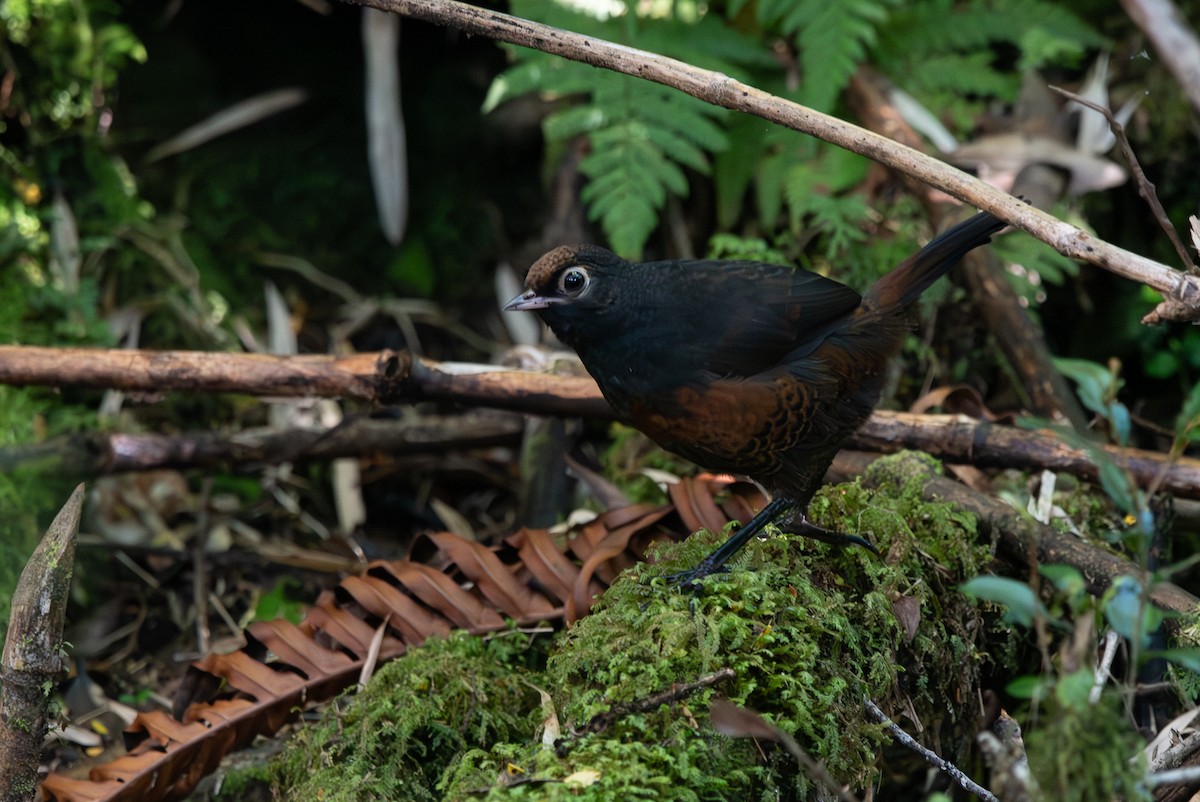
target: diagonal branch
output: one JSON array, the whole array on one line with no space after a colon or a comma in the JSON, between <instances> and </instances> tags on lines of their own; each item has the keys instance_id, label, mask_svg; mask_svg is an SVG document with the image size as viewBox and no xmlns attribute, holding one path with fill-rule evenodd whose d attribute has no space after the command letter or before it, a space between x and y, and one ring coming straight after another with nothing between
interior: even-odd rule
<instances>
[{"instance_id":1,"label":"diagonal branch","mask_svg":"<svg viewBox=\"0 0 1200 802\"><path fill-rule=\"evenodd\" d=\"M451 0L342 0L350 4L368 6L530 48L670 86L714 105L750 114L818 138L887 165L991 213L1052 246L1062 254L1085 261L1155 289L1165 296L1164 303L1153 313L1155 321L1200 319L1200 279L1110 244L1027 204L933 157L859 127L741 83L720 72L702 69L667 57Z\"/></svg>"}]
</instances>

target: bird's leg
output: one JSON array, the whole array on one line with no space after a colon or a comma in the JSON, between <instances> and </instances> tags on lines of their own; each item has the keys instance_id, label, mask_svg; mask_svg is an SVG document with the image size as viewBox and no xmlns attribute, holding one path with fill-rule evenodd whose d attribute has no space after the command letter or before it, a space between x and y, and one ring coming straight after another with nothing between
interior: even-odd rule
<instances>
[{"instance_id":1,"label":"bird's leg","mask_svg":"<svg viewBox=\"0 0 1200 802\"><path fill-rule=\"evenodd\" d=\"M700 562L695 568L668 576L669 582L674 585L696 588L698 581L712 574L725 570L724 565L753 538L760 535L765 526L790 512L797 506L794 501L780 496L771 501L744 526L739 529ZM795 534L839 546L859 545L879 556L878 550L868 541L860 536L844 534L812 524L802 512L794 523Z\"/></svg>"},{"instance_id":2,"label":"bird's leg","mask_svg":"<svg viewBox=\"0 0 1200 802\"><path fill-rule=\"evenodd\" d=\"M667 577L672 584L683 586L694 586L696 582L714 573L723 571L725 563L730 559L749 541L760 534L767 525L791 510L795 504L792 500L781 497L775 497L745 525L732 534L729 538L704 558L692 569Z\"/></svg>"}]
</instances>

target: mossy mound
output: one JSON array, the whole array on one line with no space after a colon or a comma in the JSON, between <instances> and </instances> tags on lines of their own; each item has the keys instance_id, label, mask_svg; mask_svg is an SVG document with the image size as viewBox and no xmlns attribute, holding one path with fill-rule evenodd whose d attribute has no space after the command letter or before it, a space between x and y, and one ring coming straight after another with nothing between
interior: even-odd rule
<instances>
[{"instance_id":1,"label":"mossy mound","mask_svg":"<svg viewBox=\"0 0 1200 802\"><path fill-rule=\"evenodd\" d=\"M652 560L624 574L585 619L553 638L546 661L512 645L527 640L515 633L485 641L463 635L427 645L383 669L365 692L325 716L322 728L305 730L281 774L284 798L363 799L625 799L688 800L805 798L811 782L780 749L718 734L708 720L709 701L716 693L760 712L826 764L833 777L856 788L879 781L878 753L889 738L863 715L862 699L869 696L889 711L910 711L935 732L944 754L952 758L974 733L970 722L958 722L946 699L975 698L976 640L983 631L975 606L954 588L988 562L988 549L974 543L974 520L944 505L920 502L915 478L884 494L851 483L825 489L810 508L813 522L869 537L885 558L859 548L841 549L784 534L751 543L729 572L706 579L700 594L677 591L661 577L695 564L722 536L706 533L658 549ZM646 711L633 704L727 668L734 677ZM540 729L551 712L560 727L557 743L544 746Z\"/></svg>"},{"instance_id":2,"label":"mossy mound","mask_svg":"<svg viewBox=\"0 0 1200 802\"><path fill-rule=\"evenodd\" d=\"M526 659L527 639L518 635L519 644L501 636L488 640L458 632L447 640L433 640L381 668L362 692L326 708L318 725L300 728L282 758L275 762L273 782L284 798L328 802L375 800L436 800L445 798L438 787L445 772L463 752L480 744L495 744L527 738L538 722L538 692L524 681L521 663Z\"/></svg>"}]
</instances>

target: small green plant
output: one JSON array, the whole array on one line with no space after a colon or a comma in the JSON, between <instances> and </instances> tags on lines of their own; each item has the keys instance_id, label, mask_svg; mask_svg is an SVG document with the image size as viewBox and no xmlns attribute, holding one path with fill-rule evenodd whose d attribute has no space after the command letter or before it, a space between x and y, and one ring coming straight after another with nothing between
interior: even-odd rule
<instances>
[{"instance_id":1,"label":"small green plant","mask_svg":"<svg viewBox=\"0 0 1200 802\"><path fill-rule=\"evenodd\" d=\"M561 104L543 123L547 140L557 146L584 134L592 147L579 166L589 180L582 194L592 218L600 222L616 252L637 259L669 195L684 197L688 191L687 168L705 174L711 170L711 154L725 149L729 142L721 124L728 113L673 89L576 62L570 62L538 52L514 49L515 65L495 79L484 106L486 111L511 98L535 91L551 98L576 98L578 102ZM556 3L524 0L512 4L513 13L582 33L602 36L730 74L744 75L744 63L767 64L768 58L749 38L726 26L714 15L649 17L628 14L619 19L600 20Z\"/></svg>"},{"instance_id":2,"label":"small green plant","mask_svg":"<svg viewBox=\"0 0 1200 802\"><path fill-rule=\"evenodd\" d=\"M1003 621L1030 630L1036 637L1045 669L1042 674L1021 676L1008 683L1008 694L1030 702L1029 716L1037 722L1025 735L1031 771L1045 799L1092 800L1123 794L1125 799L1150 799L1141 781L1147 767L1138 759L1143 741L1127 715L1125 692L1094 676L1097 657L1096 622L1103 619L1127 641L1135 658L1132 663L1155 656L1183 658L1169 650L1152 653L1143 648L1162 616L1146 599L1146 592L1134 577L1120 577L1100 601L1088 594L1082 573L1070 566L1048 565L1039 567L1040 589L1019 581L995 576L979 576L962 585L963 593L1003 608Z\"/></svg>"},{"instance_id":3,"label":"small green plant","mask_svg":"<svg viewBox=\"0 0 1200 802\"><path fill-rule=\"evenodd\" d=\"M284 576L268 590L260 595L254 610L254 620L269 621L281 617L297 624L301 621L308 602L303 593L299 582L292 578Z\"/></svg>"}]
</instances>

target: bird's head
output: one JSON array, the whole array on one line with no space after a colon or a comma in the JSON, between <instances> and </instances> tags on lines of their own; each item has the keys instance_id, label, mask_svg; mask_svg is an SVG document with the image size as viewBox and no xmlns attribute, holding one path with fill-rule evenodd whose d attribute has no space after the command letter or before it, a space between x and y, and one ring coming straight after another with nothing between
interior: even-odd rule
<instances>
[{"instance_id":1,"label":"bird's head","mask_svg":"<svg viewBox=\"0 0 1200 802\"><path fill-rule=\"evenodd\" d=\"M503 308L507 311L536 311L559 337L571 343L580 327L587 328L589 323L598 323L604 312L616 305L621 268L629 264L611 252L593 245L561 246L542 256L530 269L525 281L526 291L514 298Z\"/></svg>"}]
</instances>

